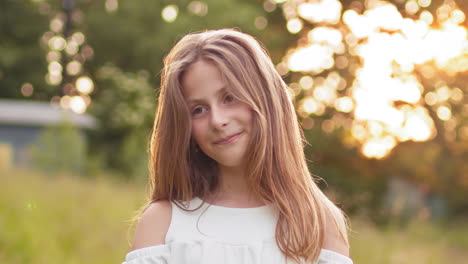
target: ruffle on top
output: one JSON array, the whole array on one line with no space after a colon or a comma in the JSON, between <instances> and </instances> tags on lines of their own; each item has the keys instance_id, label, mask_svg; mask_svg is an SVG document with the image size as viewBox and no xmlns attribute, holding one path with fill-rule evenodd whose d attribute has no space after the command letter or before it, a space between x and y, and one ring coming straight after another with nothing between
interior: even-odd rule
<instances>
[{"instance_id":1,"label":"ruffle on top","mask_svg":"<svg viewBox=\"0 0 468 264\"><path fill-rule=\"evenodd\" d=\"M248 245L235 245L224 244L214 241L193 241L189 242L177 242L138 249L130 252L126 255L126 261L122 264L222 264L258 264L262 263L275 264L292 264L292 261L287 261L275 245L269 245L269 243L263 243ZM351 259L343 255L326 249L322 249L319 258L314 264L353 264Z\"/></svg>"},{"instance_id":2,"label":"ruffle on top","mask_svg":"<svg viewBox=\"0 0 468 264\"><path fill-rule=\"evenodd\" d=\"M166 236L166 244L152 246L135 250L128 253L124 264L261 264L265 263L272 264L292 264L292 261L287 261L277 245L274 237L277 218L277 211L268 205L254 208L234 208L205 204L199 209L191 212L183 210L172 203L172 217L170 226ZM350 258L330 250L322 249L319 257L315 264L353 264ZM187 205L187 209L193 209L199 206L202 200L195 198Z\"/></svg>"}]
</instances>

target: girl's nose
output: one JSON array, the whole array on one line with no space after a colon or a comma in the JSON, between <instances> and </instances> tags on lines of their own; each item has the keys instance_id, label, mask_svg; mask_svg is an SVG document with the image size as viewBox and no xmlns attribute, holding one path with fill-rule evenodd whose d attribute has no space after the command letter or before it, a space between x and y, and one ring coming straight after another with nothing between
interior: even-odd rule
<instances>
[{"instance_id":1,"label":"girl's nose","mask_svg":"<svg viewBox=\"0 0 468 264\"><path fill-rule=\"evenodd\" d=\"M211 122L214 128L219 129L221 129L228 124L229 120L226 110L221 108L222 107L213 107L211 110Z\"/></svg>"}]
</instances>

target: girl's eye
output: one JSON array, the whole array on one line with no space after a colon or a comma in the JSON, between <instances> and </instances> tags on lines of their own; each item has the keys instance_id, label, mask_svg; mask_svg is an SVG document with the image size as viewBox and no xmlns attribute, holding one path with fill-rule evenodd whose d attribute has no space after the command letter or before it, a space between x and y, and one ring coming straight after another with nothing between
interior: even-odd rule
<instances>
[{"instance_id":1,"label":"girl's eye","mask_svg":"<svg viewBox=\"0 0 468 264\"><path fill-rule=\"evenodd\" d=\"M198 116L202 114L207 109L204 107L197 107L193 109L192 114L194 116Z\"/></svg>"},{"instance_id":2,"label":"girl's eye","mask_svg":"<svg viewBox=\"0 0 468 264\"><path fill-rule=\"evenodd\" d=\"M227 95L224 100L225 100L225 102L229 103L234 101L235 100L234 96L230 95Z\"/></svg>"}]
</instances>

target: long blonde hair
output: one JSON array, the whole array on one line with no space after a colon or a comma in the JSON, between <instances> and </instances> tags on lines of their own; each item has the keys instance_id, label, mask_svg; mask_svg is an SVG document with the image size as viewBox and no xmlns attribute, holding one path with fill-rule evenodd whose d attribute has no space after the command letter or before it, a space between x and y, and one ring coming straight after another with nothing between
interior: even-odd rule
<instances>
[{"instance_id":1,"label":"long blonde hair","mask_svg":"<svg viewBox=\"0 0 468 264\"><path fill-rule=\"evenodd\" d=\"M276 243L285 256L299 262L301 258L311 262L317 259L324 240L324 230L326 215L332 215L341 232L341 236L347 244L346 231L339 223L342 219L336 214L337 209L325 196L316 184L308 169L303 150L305 140L299 125L292 101L288 94L287 86L276 70L267 52L253 37L235 30L225 29L189 34L182 38L164 59L164 68L161 75L161 85L158 105L150 145L150 185L151 201L166 200L178 202L190 200L194 197L204 197L216 189L218 183L216 162L201 152L197 152L191 134L191 121L189 111L184 99L181 82L183 75L192 64L200 60L210 61L217 66L236 97L250 106L254 114L253 123L254 131L246 156L248 174L246 178L252 192L263 200L277 207L279 214L276 230Z\"/></svg>"}]
</instances>

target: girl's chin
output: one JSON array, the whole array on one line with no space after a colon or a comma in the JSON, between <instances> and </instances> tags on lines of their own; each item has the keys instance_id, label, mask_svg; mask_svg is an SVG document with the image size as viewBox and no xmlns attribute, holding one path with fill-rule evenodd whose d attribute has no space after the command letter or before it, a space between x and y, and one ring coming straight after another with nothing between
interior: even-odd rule
<instances>
[{"instance_id":1,"label":"girl's chin","mask_svg":"<svg viewBox=\"0 0 468 264\"><path fill-rule=\"evenodd\" d=\"M232 157L228 157L220 159L215 159L219 166L226 167L230 167L232 168L242 166L243 162L244 161L240 158L234 158L231 156Z\"/></svg>"}]
</instances>

